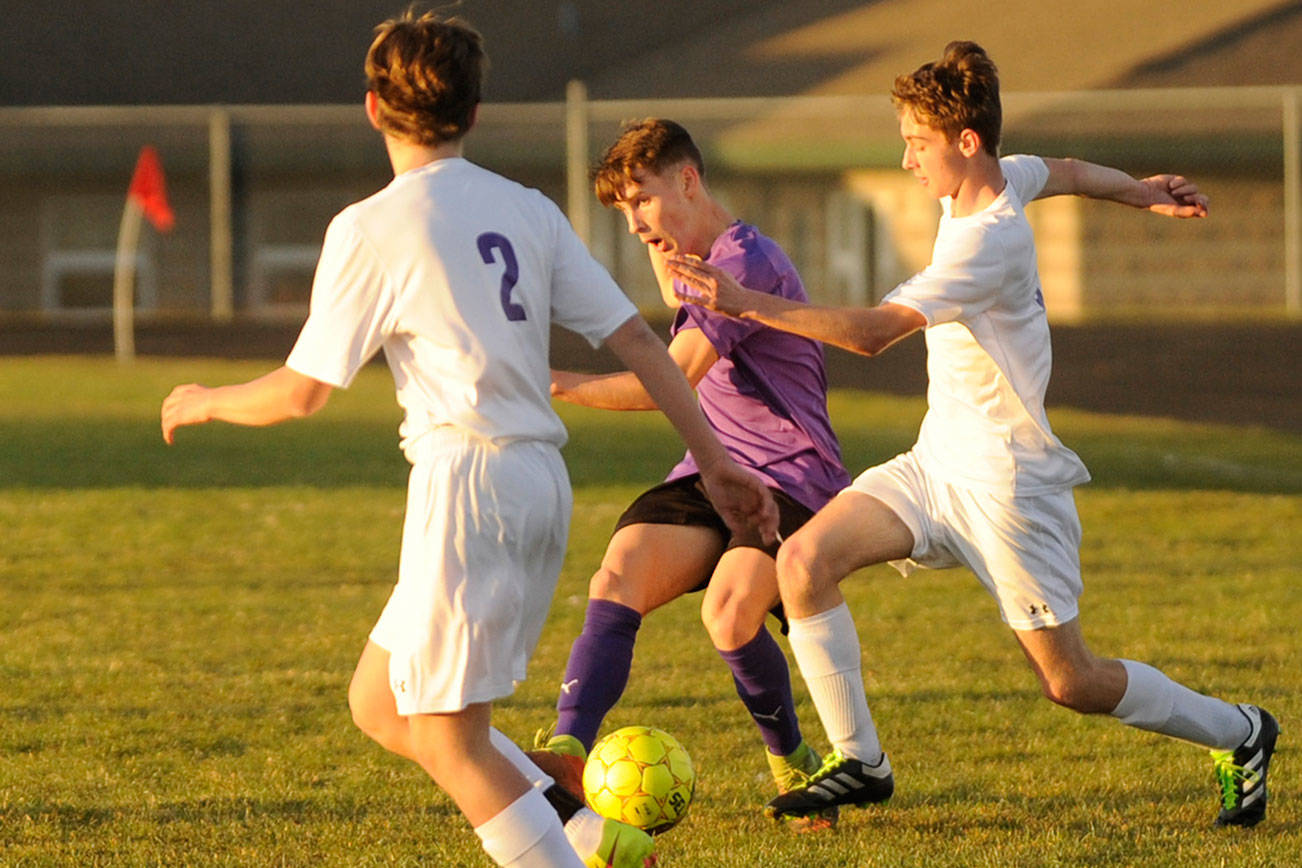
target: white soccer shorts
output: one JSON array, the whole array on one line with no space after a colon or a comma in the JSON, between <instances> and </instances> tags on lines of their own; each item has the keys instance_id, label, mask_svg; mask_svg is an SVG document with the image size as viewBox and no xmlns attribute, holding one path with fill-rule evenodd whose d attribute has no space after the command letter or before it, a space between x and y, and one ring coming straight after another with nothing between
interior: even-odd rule
<instances>
[{"instance_id":1,"label":"white soccer shorts","mask_svg":"<svg viewBox=\"0 0 1302 868\"><path fill-rule=\"evenodd\" d=\"M454 712L473 704L508 696L523 678L551 604L564 555L572 505L570 483L560 452L552 443L519 440L502 446L455 431L436 429L418 441L410 477L398 581L369 638L390 653L389 680L399 715Z\"/></svg>"},{"instance_id":2,"label":"white soccer shorts","mask_svg":"<svg viewBox=\"0 0 1302 868\"><path fill-rule=\"evenodd\" d=\"M910 559L890 562L906 578L915 567L940 569L962 565L971 569L998 604L1002 620L1014 630L1029 630L1066 623L1079 615L1078 600L1083 588L1079 557L1081 527L1071 489L1033 495L1005 496L947 484L924 472L912 451L861 473L846 490L870 495L884 503L906 524L915 539Z\"/></svg>"}]
</instances>

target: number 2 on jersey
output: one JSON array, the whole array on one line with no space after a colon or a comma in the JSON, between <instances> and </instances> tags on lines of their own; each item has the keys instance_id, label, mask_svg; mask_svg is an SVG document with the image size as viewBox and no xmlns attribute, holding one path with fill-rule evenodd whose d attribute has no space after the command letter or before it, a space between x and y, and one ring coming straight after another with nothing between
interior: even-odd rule
<instances>
[{"instance_id":1,"label":"number 2 on jersey","mask_svg":"<svg viewBox=\"0 0 1302 868\"><path fill-rule=\"evenodd\" d=\"M494 264L496 260L493 252L495 249L501 252L504 269L500 286L500 300L507 319L512 322L527 320L525 308L510 297L519 277L518 262L510 241L503 235L491 231L478 235L477 242L478 249L485 264Z\"/></svg>"}]
</instances>

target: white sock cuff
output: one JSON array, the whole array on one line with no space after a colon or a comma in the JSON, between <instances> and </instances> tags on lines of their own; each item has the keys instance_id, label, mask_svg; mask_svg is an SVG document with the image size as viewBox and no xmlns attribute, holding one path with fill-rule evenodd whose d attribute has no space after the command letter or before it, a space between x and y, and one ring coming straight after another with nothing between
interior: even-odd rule
<instances>
[{"instance_id":1,"label":"white sock cuff","mask_svg":"<svg viewBox=\"0 0 1302 868\"><path fill-rule=\"evenodd\" d=\"M790 618L788 639L803 675L806 679L822 677L861 669L859 636L847 604L843 603L832 609L804 618Z\"/></svg>"},{"instance_id":2,"label":"white sock cuff","mask_svg":"<svg viewBox=\"0 0 1302 868\"><path fill-rule=\"evenodd\" d=\"M604 833L605 819L586 806L574 814L564 825L564 832L571 845L578 853L585 854L594 853L600 845Z\"/></svg>"},{"instance_id":3,"label":"white sock cuff","mask_svg":"<svg viewBox=\"0 0 1302 868\"><path fill-rule=\"evenodd\" d=\"M554 779L548 775L529 759L522 749L506 736L494 727L490 727L490 740L492 745L496 749L513 764L537 791L543 792L554 784Z\"/></svg>"},{"instance_id":4,"label":"white sock cuff","mask_svg":"<svg viewBox=\"0 0 1302 868\"><path fill-rule=\"evenodd\" d=\"M486 853L499 865L509 865L517 860L540 841L551 829L553 825L560 827L559 819L540 791L535 788L526 793L490 819L474 829Z\"/></svg>"},{"instance_id":5,"label":"white sock cuff","mask_svg":"<svg viewBox=\"0 0 1302 868\"><path fill-rule=\"evenodd\" d=\"M1175 684L1164 674L1152 666L1123 658L1120 662L1126 670L1127 686L1122 698L1111 714L1125 724L1150 731L1161 731L1170 719L1175 703Z\"/></svg>"}]
</instances>

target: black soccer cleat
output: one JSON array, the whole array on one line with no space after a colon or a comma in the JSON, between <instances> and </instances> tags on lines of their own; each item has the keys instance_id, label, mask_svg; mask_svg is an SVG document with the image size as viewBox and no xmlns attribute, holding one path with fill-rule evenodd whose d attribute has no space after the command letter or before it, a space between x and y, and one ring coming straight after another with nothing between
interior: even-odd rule
<instances>
[{"instance_id":1,"label":"black soccer cleat","mask_svg":"<svg viewBox=\"0 0 1302 868\"><path fill-rule=\"evenodd\" d=\"M1241 704L1237 707L1248 719L1251 725L1250 735L1241 746L1234 750L1213 750L1214 772L1221 790L1221 809L1215 821L1215 826L1254 826L1265 817L1267 802L1267 772L1279 731L1277 721L1266 711L1256 706Z\"/></svg>"},{"instance_id":2,"label":"black soccer cleat","mask_svg":"<svg viewBox=\"0 0 1302 868\"><path fill-rule=\"evenodd\" d=\"M811 775L806 785L779 795L767 803L764 814L777 821L789 817L805 817L822 813L830 807L842 805L864 806L889 800L894 790L893 776L888 770L884 776L872 774L872 767L856 759L844 757L835 749L824 761L818 771Z\"/></svg>"}]
</instances>

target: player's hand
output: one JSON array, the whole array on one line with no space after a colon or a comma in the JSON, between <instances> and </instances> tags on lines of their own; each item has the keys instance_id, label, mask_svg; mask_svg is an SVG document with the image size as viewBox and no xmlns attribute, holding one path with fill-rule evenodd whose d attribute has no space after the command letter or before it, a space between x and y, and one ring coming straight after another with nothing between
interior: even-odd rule
<instances>
[{"instance_id":1,"label":"player's hand","mask_svg":"<svg viewBox=\"0 0 1302 868\"><path fill-rule=\"evenodd\" d=\"M1147 209L1155 213L1177 218L1200 218L1208 215L1209 198L1200 192L1195 184L1182 176L1170 174L1159 174L1140 180L1141 185L1147 190L1150 200Z\"/></svg>"},{"instance_id":2,"label":"player's hand","mask_svg":"<svg viewBox=\"0 0 1302 868\"><path fill-rule=\"evenodd\" d=\"M778 509L770 491L761 480L729 459L723 464L708 471L702 469L701 476L708 495L719 514L734 533L743 533L753 528L758 531L764 543L769 544L777 539L779 519Z\"/></svg>"},{"instance_id":3,"label":"player's hand","mask_svg":"<svg viewBox=\"0 0 1302 868\"><path fill-rule=\"evenodd\" d=\"M211 420L208 408L208 395L212 390L197 384L188 384L174 388L163 402L161 413L161 423L163 440L169 445L173 444L175 430L182 426L206 423Z\"/></svg>"},{"instance_id":4,"label":"player's hand","mask_svg":"<svg viewBox=\"0 0 1302 868\"><path fill-rule=\"evenodd\" d=\"M674 255L667 260L669 274L678 281L674 286L674 293L679 300L732 316L740 316L745 308L745 298L750 291L741 286L732 275L697 257L685 255Z\"/></svg>"}]
</instances>

